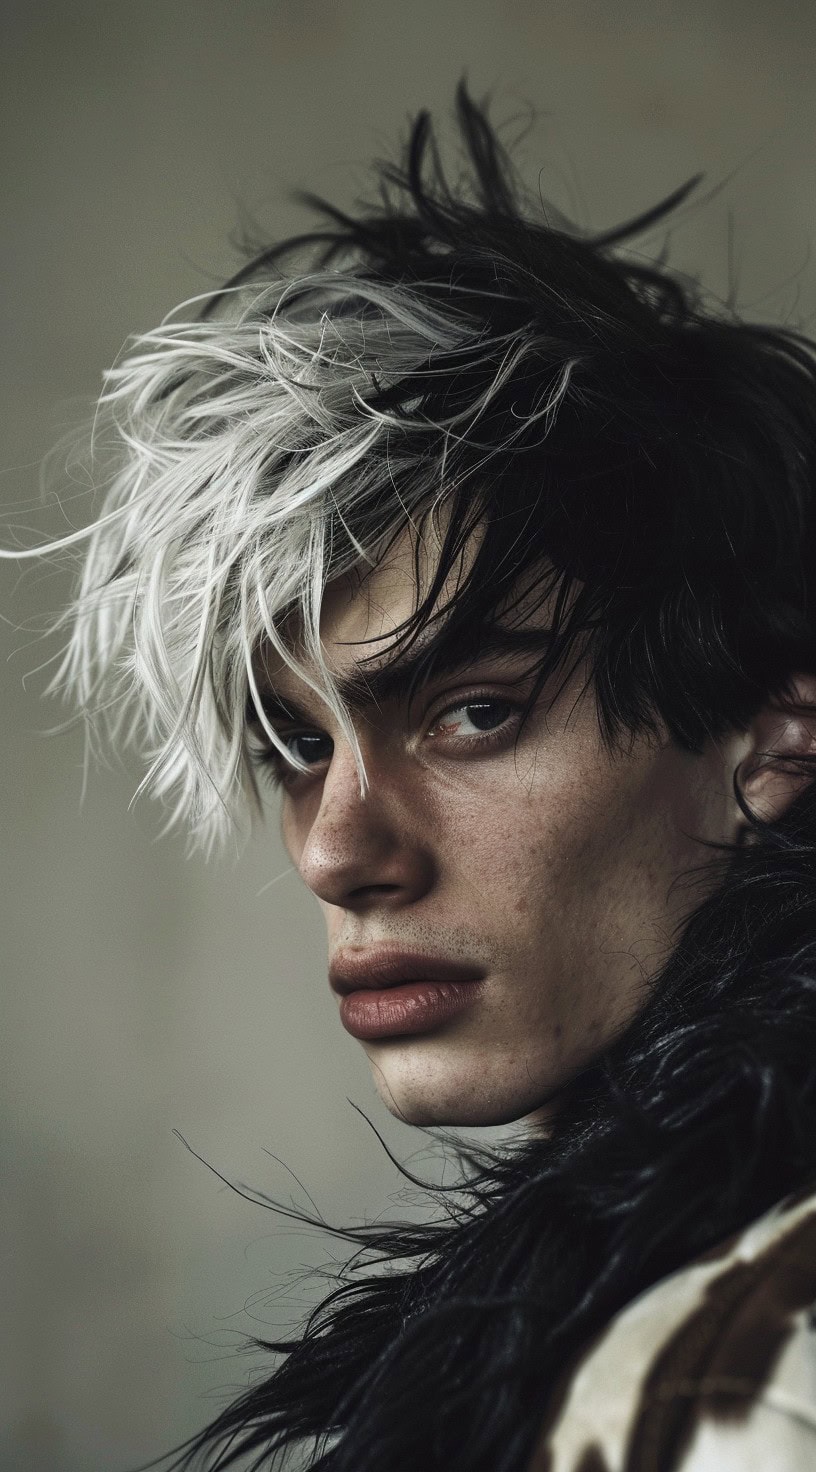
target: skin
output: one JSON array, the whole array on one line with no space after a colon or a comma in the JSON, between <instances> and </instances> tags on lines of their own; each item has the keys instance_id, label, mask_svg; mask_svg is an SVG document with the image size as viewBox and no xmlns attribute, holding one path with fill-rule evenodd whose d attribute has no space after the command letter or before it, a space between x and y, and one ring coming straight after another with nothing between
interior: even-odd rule
<instances>
[{"instance_id":1,"label":"skin","mask_svg":"<svg viewBox=\"0 0 816 1472\"><path fill-rule=\"evenodd\" d=\"M517 1119L543 1123L559 1088L635 1015L684 921L712 883L712 854L699 841L734 842L744 821L732 794L733 773L742 762L747 770L766 727L733 734L695 755L679 751L667 738L637 737L623 753L603 748L591 689L582 694L580 672L553 707L544 698L519 733L517 712L530 686L524 659L503 654L446 675L422 688L409 709L403 695L355 711L354 722L370 785L363 796L353 750L324 703L290 671L262 657L259 684L306 718L274 722L281 735L310 765L306 773L289 770L282 780L282 830L291 861L320 904L326 923L330 958L391 943L474 964L485 971L476 1002L426 1033L363 1042L380 1095L390 1111L413 1124L494 1125ZM328 663L337 676L350 674L367 655L387 664L387 635L416 605L412 544L406 532L386 562L362 580L346 578L326 589L320 629ZM789 794L767 788L774 807ZM762 797L762 766L750 780Z\"/></svg>"}]
</instances>

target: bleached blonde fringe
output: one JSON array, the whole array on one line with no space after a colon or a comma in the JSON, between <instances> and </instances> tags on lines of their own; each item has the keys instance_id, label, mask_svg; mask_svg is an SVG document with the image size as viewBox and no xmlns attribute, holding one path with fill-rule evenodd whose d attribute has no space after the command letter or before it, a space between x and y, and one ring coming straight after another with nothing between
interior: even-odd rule
<instances>
[{"instance_id":1,"label":"bleached blonde fringe","mask_svg":"<svg viewBox=\"0 0 816 1472\"><path fill-rule=\"evenodd\" d=\"M409 287L382 286L325 270L295 280L235 289L228 307L207 320L183 320L183 306L155 330L137 337L105 379L95 429L96 450L111 467L99 516L88 528L22 555L39 555L88 540L75 600L62 621L69 636L50 689L67 695L115 747L136 746L149 762L143 784L167 803L169 823L183 822L202 846L212 848L259 797L244 726L247 697L255 693L252 658L263 640L321 695L349 736L366 782L354 731L326 663L318 626L325 584L355 567L371 563L398 530L445 495L446 449L472 430L482 412L535 344L524 332L484 348L496 369L480 399L442 423L385 413L371 403L374 392L404 379L436 353L481 351L477 328L448 298L443 308ZM535 413L547 428L569 382L568 363ZM505 448L529 423L509 424ZM438 456L426 454L430 433L438 435Z\"/></svg>"}]
</instances>

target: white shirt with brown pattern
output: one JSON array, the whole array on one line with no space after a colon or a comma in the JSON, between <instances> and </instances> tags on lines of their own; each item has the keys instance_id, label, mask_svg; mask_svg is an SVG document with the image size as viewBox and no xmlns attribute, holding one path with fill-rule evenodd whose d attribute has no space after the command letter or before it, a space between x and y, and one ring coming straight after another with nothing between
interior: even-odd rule
<instances>
[{"instance_id":1,"label":"white shirt with brown pattern","mask_svg":"<svg viewBox=\"0 0 816 1472\"><path fill-rule=\"evenodd\" d=\"M782 1203L722 1246L652 1287L620 1312L582 1356L551 1408L529 1472L816 1472L816 1192Z\"/></svg>"}]
</instances>

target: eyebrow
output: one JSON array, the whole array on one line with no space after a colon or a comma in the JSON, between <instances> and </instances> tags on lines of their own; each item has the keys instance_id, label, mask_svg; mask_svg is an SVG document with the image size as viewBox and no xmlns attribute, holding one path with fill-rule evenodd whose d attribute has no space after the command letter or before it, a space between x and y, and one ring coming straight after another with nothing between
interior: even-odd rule
<instances>
[{"instance_id":1,"label":"eyebrow","mask_svg":"<svg viewBox=\"0 0 816 1472\"><path fill-rule=\"evenodd\" d=\"M475 636L469 632L466 646L446 629L416 648L370 670L359 664L352 673L338 677L337 688L341 699L350 711L358 714L371 707L378 707L398 699L410 701L421 688L433 681L495 656L542 655L551 643L552 631L545 628L513 628L491 625ZM260 687L259 694L264 715L273 724L278 719L308 723L315 717L271 687ZM251 692L247 699L246 718L249 725L259 723L254 699Z\"/></svg>"}]
</instances>

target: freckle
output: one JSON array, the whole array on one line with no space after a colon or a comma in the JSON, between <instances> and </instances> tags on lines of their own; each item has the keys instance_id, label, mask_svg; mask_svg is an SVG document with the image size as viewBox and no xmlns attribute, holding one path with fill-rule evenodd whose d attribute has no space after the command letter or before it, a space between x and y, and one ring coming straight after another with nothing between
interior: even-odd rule
<instances>
[{"instance_id":1,"label":"freckle","mask_svg":"<svg viewBox=\"0 0 816 1472\"><path fill-rule=\"evenodd\" d=\"M528 908L528 902L523 898L519 898L515 904L515 911L519 914L523 914L527 912Z\"/></svg>"},{"instance_id":2,"label":"freckle","mask_svg":"<svg viewBox=\"0 0 816 1472\"><path fill-rule=\"evenodd\" d=\"M560 1040L563 1034L563 1027L561 1023L556 1023L554 1027L554 1036L556 1041Z\"/></svg>"}]
</instances>

